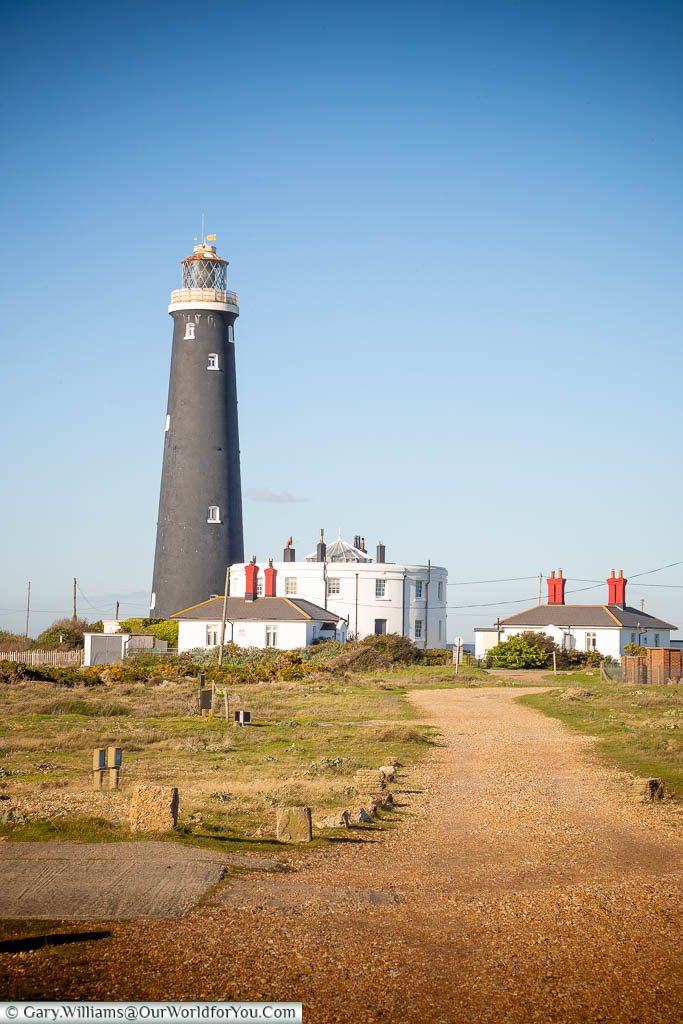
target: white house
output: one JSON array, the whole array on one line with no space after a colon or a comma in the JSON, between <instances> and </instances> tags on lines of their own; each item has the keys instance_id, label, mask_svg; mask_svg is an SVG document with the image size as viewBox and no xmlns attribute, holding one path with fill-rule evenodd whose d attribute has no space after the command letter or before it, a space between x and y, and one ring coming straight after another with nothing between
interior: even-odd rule
<instances>
[{"instance_id":1,"label":"white house","mask_svg":"<svg viewBox=\"0 0 683 1024\"><path fill-rule=\"evenodd\" d=\"M375 560L366 552L363 538L355 537L353 546L340 538L326 545L321 530L321 539L316 550L301 561L296 562L294 551L288 543L282 562L273 563L280 577L279 590L286 597L308 600L346 620L349 633L359 638L374 634L396 633L409 638L419 647L445 647L447 636L447 569L438 566L397 564L386 561L384 545L378 544ZM238 563L230 567L230 593L244 593L246 564Z\"/></svg>"},{"instance_id":2,"label":"white house","mask_svg":"<svg viewBox=\"0 0 683 1024\"><path fill-rule=\"evenodd\" d=\"M259 567L253 562L246 565L243 596L214 597L177 613L171 617L179 622L178 651L214 647L220 644L224 608L225 604L225 643L232 642L241 647L276 648L284 650L303 648L320 639L335 639L346 642L347 624L340 616L305 599L276 595L277 570L270 564L265 570L265 595L259 594Z\"/></svg>"},{"instance_id":3,"label":"white house","mask_svg":"<svg viewBox=\"0 0 683 1024\"><path fill-rule=\"evenodd\" d=\"M548 579L548 602L498 621L494 626L475 629L475 655L482 660L491 648L515 635L530 631L549 634L560 648L584 651L596 650L605 656L610 655L616 660L620 660L626 644L632 642L643 646L670 647L670 633L678 627L630 606L625 603L626 580L621 569L618 576L613 571L607 580L608 600L605 604L588 605L584 604L565 605L565 581L560 568L557 575L553 571Z\"/></svg>"}]
</instances>

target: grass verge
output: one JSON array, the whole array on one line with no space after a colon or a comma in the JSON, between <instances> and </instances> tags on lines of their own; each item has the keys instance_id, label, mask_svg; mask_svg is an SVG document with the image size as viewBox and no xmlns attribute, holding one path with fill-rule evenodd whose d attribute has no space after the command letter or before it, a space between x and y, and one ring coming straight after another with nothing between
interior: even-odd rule
<instances>
[{"instance_id":1,"label":"grass verge","mask_svg":"<svg viewBox=\"0 0 683 1024\"><path fill-rule=\"evenodd\" d=\"M683 799L683 685L638 687L620 682L602 681L597 672L582 671L545 676L546 685L557 687L546 693L533 694L520 697L519 701L562 721L573 729L598 738L597 750L602 759L643 777L658 777L664 779L668 790L677 800Z\"/></svg>"}]
</instances>

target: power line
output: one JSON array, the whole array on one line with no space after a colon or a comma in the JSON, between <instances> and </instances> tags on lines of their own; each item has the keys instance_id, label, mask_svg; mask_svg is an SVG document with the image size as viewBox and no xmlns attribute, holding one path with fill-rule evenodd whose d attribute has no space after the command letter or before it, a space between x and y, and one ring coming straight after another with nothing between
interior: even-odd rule
<instances>
[{"instance_id":1,"label":"power line","mask_svg":"<svg viewBox=\"0 0 683 1024\"><path fill-rule=\"evenodd\" d=\"M510 582L525 581L538 578L538 574L531 576L488 580L466 581L450 583L447 584L448 587L478 585L497 583Z\"/></svg>"}]
</instances>

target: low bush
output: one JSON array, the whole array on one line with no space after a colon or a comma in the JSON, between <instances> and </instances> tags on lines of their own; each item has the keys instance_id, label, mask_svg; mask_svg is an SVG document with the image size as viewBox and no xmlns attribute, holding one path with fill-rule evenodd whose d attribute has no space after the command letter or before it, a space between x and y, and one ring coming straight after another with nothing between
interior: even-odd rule
<instances>
[{"instance_id":1,"label":"low bush","mask_svg":"<svg viewBox=\"0 0 683 1024\"><path fill-rule=\"evenodd\" d=\"M56 685L68 687L81 686L89 686L101 684L103 680L99 669L93 668L62 667L45 665L30 666L23 663L0 660L0 683L15 683L27 680L35 680L55 683Z\"/></svg>"}]
</instances>

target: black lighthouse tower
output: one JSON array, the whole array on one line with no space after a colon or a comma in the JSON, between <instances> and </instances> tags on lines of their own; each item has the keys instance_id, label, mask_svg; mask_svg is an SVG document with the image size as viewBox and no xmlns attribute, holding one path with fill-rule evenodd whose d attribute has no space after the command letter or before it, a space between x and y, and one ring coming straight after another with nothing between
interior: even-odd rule
<instances>
[{"instance_id":1,"label":"black lighthouse tower","mask_svg":"<svg viewBox=\"0 0 683 1024\"><path fill-rule=\"evenodd\" d=\"M182 263L182 287L172 293L169 310L174 326L152 593L150 614L162 618L223 592L226 566L244 560L234 337L234 325L239 313L236 294L227 290L227 261L218 256L215 246L201 242Z\"/></svg>"}]
</instances>

